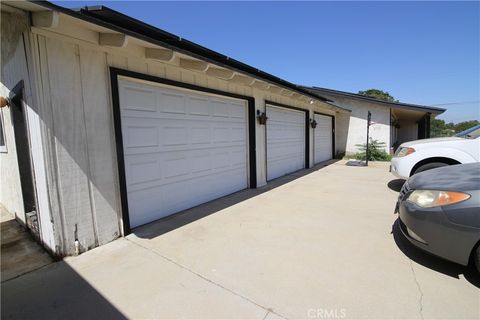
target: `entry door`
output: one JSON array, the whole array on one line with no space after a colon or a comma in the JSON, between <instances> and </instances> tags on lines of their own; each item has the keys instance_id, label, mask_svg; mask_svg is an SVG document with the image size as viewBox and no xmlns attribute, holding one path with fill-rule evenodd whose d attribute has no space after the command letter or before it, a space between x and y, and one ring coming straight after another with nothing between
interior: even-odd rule
<instances>
[{"instance_id":1,"label":"entry door","mask_svg":"<svg viewBox=\"0 0 480 320\"><path fill-rule=\"evenodd\" d=\"M315 114L314 118L317 123L317 125L314 131L314 154L315 164L332 159L333 157L333 117L319 114Z\"/></svg>"},{"instance_id":2,"label":"entry door","mask_svg":"<svg viewBox=\"0 0 480 320\"><path fill-rule=\"evenodd\" d=\"M135 227L229 194L247 188L247 154L247 101L234 99L171 87L163 86L120 78L119 87L122 133L130 226Z\"/></svg>"},{"instance_id":3,"label":"entry door","mask_svg":"<svg viewBox=\"0 0 480 320\"><path fill-rule=\"evenodd\" d=\"M305 124L306 126L305 112L271 105L266 105L266 114L268 118L266 126L267 134L267 180L271 180L276 178L305 168Z\"/></svg>"}]
</instances>

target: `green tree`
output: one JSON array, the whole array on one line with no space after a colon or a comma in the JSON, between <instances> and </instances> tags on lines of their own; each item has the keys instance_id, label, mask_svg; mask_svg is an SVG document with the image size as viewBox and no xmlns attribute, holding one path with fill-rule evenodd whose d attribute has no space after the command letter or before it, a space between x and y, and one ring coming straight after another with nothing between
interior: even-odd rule
<instances>
[{"instance_id":1,"label":"green tree","mask_svg":"<svg viewBox=\"0 0 480 320\"><path fill-rule=\"evenodd\" d=\"M363 91L359 91L358 94L385 101L390 102L399 102L399 101L389 94L389 92L378 89L370 89Z\"/></svg>"},{"instance_id":2,"label":"green tree","mask_svg":"<svg viewBox=\"0 0 480 320\"><path fill-rule=\"evenodd\" d=\"M439 119L433 119L432 117L430 124L431 133L431 137L445 137L452 136L455 134L470 128L476 125L480 124L479 120L472 120L461 122L456 124L452 122L447 123L443 120Z\"/></svg>"},{"instance_id":3,"label":"green tree","mask_svg":"<svg viewBox=\"0 0 480 320\"><path fill-rule=\"evenodd\" d=\"M454 130L447 127L447 125L444 120L432 118L430 124L430 131L431 137L442 137L449 136L453 135L454 131Z\"/></svg>"},{"instance_id":4,"label":"green tree","mask_svg":"<svg viewBox=\"0 0 480 320\"><path fill-rule=\"evenodd\" d=\"M455 124L454 127L455 132L458 133L465 130L477 125L480 124L480 122L477 120L469 120L471 121L466 121Z\"/></svg>"}]
</instances>

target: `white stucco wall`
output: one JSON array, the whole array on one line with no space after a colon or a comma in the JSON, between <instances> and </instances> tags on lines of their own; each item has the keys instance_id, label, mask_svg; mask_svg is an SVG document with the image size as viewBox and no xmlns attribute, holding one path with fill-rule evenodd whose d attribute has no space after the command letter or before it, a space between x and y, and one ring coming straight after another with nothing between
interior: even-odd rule
<instances>
[{"instance_id":1,"label":"white stucco wall","mask_svg":"<svg viewBox=\"0 0 480 320\"><path fill-rule=\"evenodd\" d=\"M27 28L27 19L26 14L13 11L8 12L2 9L1 14L1 28L2 32L1 43L1 74L0 95L4 97L9 97L10 91L25 75L26 65L22 38L22 34ZM10 107L6 107L1 109L3 116L3 121L6 144L6 152L0 152L0 203L21 222L25 224L25 214L21 189L14 134Z\"/></svg>"},{"instance_id":2,"label":"white stucco wall","mask_svg":"<svg viewBox=\"0 0 480 320\"><path fill-rule=\"evenodd\" d=\"M390 147L390 109L367 101L356 100L339 95L322 93L321 95L335 101L335 104L348 109L352 110L348 123L348 132L346 135L345 150L347 154L352 154L358 152L357 144L366 144L367 126L367 115L369 110L371 113L371 119L373 124L370 128L369 136L373 139L385 143L385 151L389 153ZM342 126L339 130L345 130L346 126Z\"/></svg>"}]
</instances>

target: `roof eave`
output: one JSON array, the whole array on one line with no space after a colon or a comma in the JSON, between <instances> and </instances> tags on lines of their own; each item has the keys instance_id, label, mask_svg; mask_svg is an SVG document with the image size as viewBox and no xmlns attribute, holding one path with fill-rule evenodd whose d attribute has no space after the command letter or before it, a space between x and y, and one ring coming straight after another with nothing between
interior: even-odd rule
<instances>
[{"instance_id":1,"label":"roof eave","mask_svg":"<svg viewBox=\"0 0 480 320\"><path fill-rule=\"evenodd\" d=\"M302 87L272 75L236 60L182 38L118 12L102 5L85 7L74 10L62 7L47 1L43 1L27 0L27 1L51 10L56 11L81 20L107 28L117 32L155 44L222 67L268 82L273 83L278 86L301 94L315 100L323 102L334 102L329 99L317 94L313 94ZM350 110L331 104L338 112L348 112ZM157 33L156 36L152 36L152 32Z\"/></svg>"},{"instance_id":2,"label":"roof eave","mask_svg":"<svg viewBox=\"0 0 480 320\"><path fill-rule=\"evenodd\" d=\"M384 101L373 98L352 93L323 88L312 86L314 87L301 86L307 90L320 91L320 95L322 91L326 94L331 94L338 95L354 99L362 100L383 105L387 105L391 108L395 108L420 111L426 112L437 115L441 114L446 111L446 109L413 104L392 102Z\"/></svg>"}]
</instances>

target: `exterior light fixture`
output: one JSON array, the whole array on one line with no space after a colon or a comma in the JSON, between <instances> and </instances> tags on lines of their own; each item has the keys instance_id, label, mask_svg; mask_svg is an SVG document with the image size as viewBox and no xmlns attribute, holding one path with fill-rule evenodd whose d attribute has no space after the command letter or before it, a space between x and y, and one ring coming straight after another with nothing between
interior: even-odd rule
<instances>
[{"instance_id":1,"label":"exterior light fixture","mask_svg":"<svg viewBox=\"0 0 480 320\"><path fill-rule=\"evenodd\" d=\"M1 98L0 96L0 108L3 108L9 105L10 103L9 99L2 96Z\"/></svg>"},{"instance_id":2,"label":"exterior light fixture","mask_svg":"<svg viewBox=\"0 0 480 320\"><path fill-rule=\"evenodd\" d=\"M265 112L261 112L260 110L257 110L257 118L259 122L260 125L265 125L267 121L268 117L267 117Z\"/></svg>"},{"instance_id":3,"label":"exterior light fixture","mask_svg":"<svg viewBox=\"0 0 480 320\"><path fill-rule=\"evenodd\" d=\"M314 119L310 119L310 124L313 129L315 129L317 125L317 123Z\"/></svg>"},{"instance_id":4,"label":"exterior light fixture","mask_svg":"<svg viewBox=\"0 0 480 320\"><path fill-rule=\"evenodd\" d=\"M314 104L314 100L310 100L309 102L310 104Z\"/></svg>"}]
</instances>

